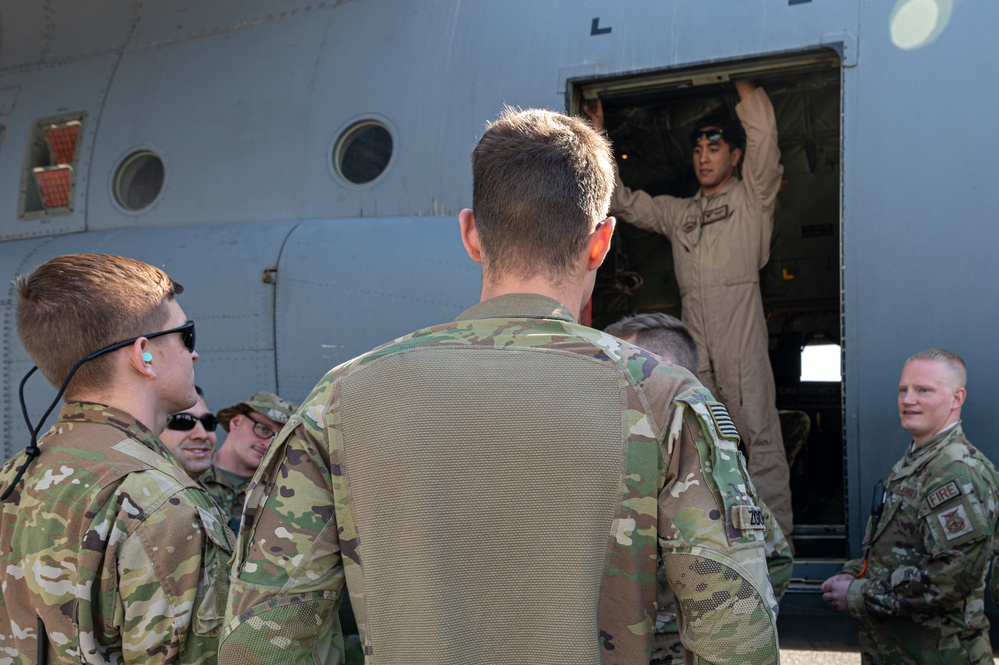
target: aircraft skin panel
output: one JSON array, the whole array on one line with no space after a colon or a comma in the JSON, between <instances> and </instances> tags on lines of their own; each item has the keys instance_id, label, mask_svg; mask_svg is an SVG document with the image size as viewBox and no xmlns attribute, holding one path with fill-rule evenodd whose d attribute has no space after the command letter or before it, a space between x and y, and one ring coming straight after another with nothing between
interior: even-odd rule
<instances>
[{"instance_id":1,"label":"aircraft skin panel","mask_svg":"<svg viewBox=\"0 0 999 665\"><path fill-rule=\"evenodd\" d=\"M233 33L242 29L263 26L272 26L304 16L314 21L324 21L343 0L316 1L312 0L285 0L266 2L259 0L216 0L206 3L187 0L173 0L169 2L142 4L142 21L138 24L130 44L131 49L153 48L182 41L200 40L206 37Z\"/></svg>"},{"instance_id":2,"label":"aircraft skin panel","mask_svg":"<svg viewBox=\"0 0 999 665\"><path fill-rule=\"evenodd\" d=\"M98 3L82 3L71 0L39 0L35 2L22 2L18 0L0 0L0 12L2 35L0 57L0 75L10 69L68 64L67 61L111 54L126 43L134 20L136 3L132 0L102 0Z\"/></svg>"},{"instance_id":3,"label":"aircraft skin panel","mask_svg":"<svg viewBox=\"0 0 999 665\"><path fill-rule=\"evenodd\" d=\"M959 353L968 364L968 398L963 410L964 429L971 442L999 464L999 447L994 434L999 428L997 357L991 333L999 327L999 310L994 306L992 293L999 280L994 212L999 206L999 189L995 188L996 169L991 146L999 145L999 125L984 118L999 105L999 93L979 65L994 55L993 27L999 22L999 5L993 3L964 4L955 7L949 24L934 42L920 49L903 50L893 45L888 27L893 3L864 3L862 17L864 26L859 67L844 70L843 221L847 439L851 458L849 496L859 499L850 509L851 550L858 554L869 509L870 491L877 479L886 476L909 440L898 424L895 387L905 358L923 348L941 346Z\"/></svg>"},{"instance_id":4,"label":"aircraft skin panel","mask_svg":"<svg viewBox=\"0 0 999 665\"><path fill-rule=\"evenodd\" d=\"M108 63L105 78L57 67L42 90L59 91L71 81L111 79L106 108L99 119L104 86L94 88L96 99L82 105L100 127L90 168L88 228L96 230L155 224L223 223L245 220L247 209L258 219L454 214L469 203L470 178L466 158L483 126L505 104L561 108L565 102L563 73L619 74L757 54L764 44L768 53L816 47L827 34L851 30L851 8L845 3L807 3L777 11L745 3L726 6L725 21L750 27L724 40L705 38L704 28L720 21L717 7L658 1L629 4L626 9L597 2L582 3L570 14L525 2L490 4L452 2L408 3L384 1L279 7L261 1L240 8L232 3L145 5L119 64ZM396 151L386 172L371 185L352 185L334 174L331 153L338 134L357 119L382 118L392 131ZM114 204L111 190L116 167L132 150L160 151L166 173L164 188L153 205L136 214ZM9 128L6 144L24 144L24 128ZM31 99L28 110L65 106ZM511 48L511 39L530 39L531 48ZM61 25L65 15L56 12L52 20Z\"/></svg>"},{"instance_id":5,"label":"aircraft skin panel","mask_svg":"<svg viewBox=\"0 0 999 665\"><path fill-rule=\"evenodd\" d=\"M117 70L102 125L113 129L100 138L94 157L94 171L105 176L92 182L90 228L244 221L251 209L255 219L301 219L304 200L311 197L330 198L329 173L316 146L308 146L306 104L314 77L315 47L325 35L322 22L302 20L246 28L211 38L183 41L166 46L126 53ZM113 175L125 156L142 149L152 149L164 160L164 188L152 205L137 212L125 212L111 194ZM306 190L305 170L321 170L327 180L320 189Z\"/></svg>"},{"instance_id":6,"label":"aircraft skin panel","mask_svg":"<svg viewBox=\"0 0 999 665\"><path fill-rule=\"evenodd\" d=\"M278 273L276 326L278 378L281 389L298 401L307 395L326 371L379 345L423 327L448 322L479 300L481 285L479 266L470 259L461 244L457 219L453 217L430 218L390 218L310 221L301 223L289 237L282 252Z\"/></svg>"},{"instance_id":7,"label":"aircraft skin panel","mask_svg":"<svg viewBox=\"0 0 999 665\"><path fill-rule=\"evenodd\" d=\"M202 357L195 365L197 379L216 409L243 399L258 390L277 390L274 332L274 284L264 283L264 271L277 268L282 243L296 224L292 222L140 229L64 236L43 241L34 240L0 243L0 264L10 267L11 275L25 273L51 258L66 253L94 252L125 255L160 267L186 288L177 299L188 317L197 323L197 350ZM17 337L13 311L16 304L16 291L9 285L4 306L5 338L9 345L4 349L5 393L9 397L4 406L5 437L3 454L9 456L27 444L27 433L16 397L18 383L31 364ZM55 390L37 373L28 383L26 397L33 420L38 420L55 395Z\"/></svg>"},{"instance_id":8,"label":"aircraft skin panel","mask_svg":"<svg viewBox=\"0 0 999 665\"><path fill-rule=\"evenodd\" d=\"M114 56L105 55L75 61L62 67L20 72L0 71L0 89L7 103L0 114L0 124L5 126L3 141L0 145L0 199L3 203L0 213L0 240L78 232L86 228L88 185L91 173L91 158L98 133L98 125L108 79L114 65ZM19 218L19 198L26 155L35 125L39 120L73 114L86 113L83 123L82 139L78 144L78 157L73 174L75 186L71 213L56 212L44 217Z\"/></svg>"},{"instance_id":9,"label":"aircraft skin panel","mask_svg":"<svg viewBox=\"0 0 999 665\"><path fill-rule=\"evenodd\" d=\"M0 264L14 266L12 274L24 274L52 257L67 253L88 252L123 254L161 267L186 288L178 299L186 314L197 323L197 379L215 409L236 402L259 390L272 390L297 401L303 399L328 369L377 345L426 326L449 321L478 301L481 285L479 268L462 249L456 217L436 218L317 220L302 223L280 222L137 229L0 243ZM32 363L16 338L16 294L11 285L2 305L8 346L4 352L5 392L13 398L5 404L5 455L11 455L25 445L27 434L16 398L17 385ZM40 375L31 378L25 394L31 416L37 420L56 393Z\"/></svg>"}]
</instances>

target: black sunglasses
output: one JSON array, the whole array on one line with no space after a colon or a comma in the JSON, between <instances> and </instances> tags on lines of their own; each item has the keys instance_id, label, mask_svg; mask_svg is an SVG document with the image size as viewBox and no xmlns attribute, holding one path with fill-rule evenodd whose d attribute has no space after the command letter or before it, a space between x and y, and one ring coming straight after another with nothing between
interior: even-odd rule
<instances>
[{"instance_id":1,"label":"black sunglasses","mask_svg":"<svg viewBox=\"0 0 999 665\"><path fill-rule=\"evenodd\" d=\"M688 137L692 146L697 146L703 136L709 144L713 145L726 138L723 129L717 128L709 128L707 129L695 130L691 131Z\"/></svg>"},{"instance_id":2,"label":"black sunglasses","mask_svg":"<svg viewBox=\"0 0 999 665\"><path fill-rule=\"evenodd\" d=\"M216 417L211 413L200 416L195 416L189 413L178 413L167 416L166 428L177 431L189 431L195 428L199 420L207 432L214 432L219 423Z\"/></svg>"},{"instance_id":3,"label":"black sunglasses","mask_svg":"<svg viewBox=\"0 0 999 665\"><path fill-rule=\"evenodd\" d=\"M194 352L196 338L194 321L188 320L184 325L171 329L141 336L150 339L174 333L181 333L182 337L182 342L189 352ZM138 337L119 343L122 347L134 342Z\"/></svg>"}]
</instances>

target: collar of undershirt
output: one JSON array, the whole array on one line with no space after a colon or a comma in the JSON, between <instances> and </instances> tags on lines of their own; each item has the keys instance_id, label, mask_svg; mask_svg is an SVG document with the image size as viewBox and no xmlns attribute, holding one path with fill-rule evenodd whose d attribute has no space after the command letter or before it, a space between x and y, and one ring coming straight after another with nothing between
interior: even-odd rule
<instances>
[{"instance_id":1,"label":"collar of undershirt","mask_svg":"<svg viewBox=\"0 0 999 665\"><path fill-rule=\"evenodd\" d=\"M917 448L914 446L914 441L910 441L906 456L912 459L916 459L925 454L925 452L931 449L937 444L949 437L952 432L961 425L961 419L941 429L933 438Z\"/></svg>"},{"instance_id":2,"label":"collar of undershirt","mask_svg":"<svg viewBox=\"0 0 999 665\"><path fill-rule=\"evenodd\" d=\"M457 317L456 321L495 318L556 319L573 323L577 321L568 308L556 300L543 295L527 293L515 293L498 296L481 302L467 310Z\"/></svg>"}]
</instances>

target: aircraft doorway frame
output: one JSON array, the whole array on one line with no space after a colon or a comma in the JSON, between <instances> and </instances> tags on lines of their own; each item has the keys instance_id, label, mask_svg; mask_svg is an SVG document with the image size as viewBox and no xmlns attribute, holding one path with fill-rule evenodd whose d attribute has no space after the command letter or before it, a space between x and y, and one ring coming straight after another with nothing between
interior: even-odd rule
<instances>
[{"instance_id":1,"label":"aircraft doorway frame","mask_svg":"<svg viewBox=\"0 0 999 665\"><path fill-rule=\"evenodd\" d=\"M819 581L839 570L839 563L850 554L848 474L850 469L845 415L844 378L838 382L801 381L801 357L805 346L826 342L840 345L840 368L845 376L842 231L843 61L832 48L699 65L566 81L567 107L580 116L585 102L599 97L604 103L608 134L614 143L617 165L626 185L654 194L694 195L696 188L686 136L690 124L706 112L727 105L732 117L738 98L730 81L742 78L753 79L768 92L777 113L784 178L778 199L770 261L761 272L761 288L768 325L779 409L808 413L810 426L791 462L795 513L796 578ZM625 315L641 311L663 311L680 317L680 302L667 239L620 223L614 249L602 269L591 305L592 325L600 329Z\"/></svg>"}]
</instances>

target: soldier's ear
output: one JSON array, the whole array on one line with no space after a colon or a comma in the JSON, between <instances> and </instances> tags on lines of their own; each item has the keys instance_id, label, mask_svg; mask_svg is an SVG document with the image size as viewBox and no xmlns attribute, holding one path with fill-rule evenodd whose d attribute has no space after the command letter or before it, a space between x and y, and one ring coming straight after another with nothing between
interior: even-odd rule
<instances>
[{"instance_id":1,"label":"soldier's ear","mask_svg":"<svg viewBox=\"0 0 999 665\"><path fill-rule=\"evenodd\" d=\"M965 400L966 396L966 390L964 387L960 387L955 390L952 406L952 410L961 408Z\"/></svg>"},{"instance_id":2,"label":"soldier's ear","mask_svg":"<svg viewBox=\"0 0 999 665\"><path fill-rule=\"evenodd\" d=\"M147 350L148 341L145 337L141 337L127 347L128 353L129 366L151 380L156 378L156 373L151 361L151 357ZM150 361L146 361L146 357L150 357Z\"/></svg>"},{"instance_id":3,"label":"soldier's ear","mask_svg":"<svg viewBox=\"0 0 999 665\"><path fill-rule=\"evenodd\" d=\"M589 240L587 270L594 270L600 266L609 251L616 221L614 217L609 217L599 224L591 234Z\"/></svg>"},{"instance_id":4,"label":"soldier's ear","mask_svg":"<svg viewBox=\"0 0 999 665\"><path fill-rule=\"evenodd\" d=\"M459 220L462 243L470 257L477 263L482 264L482 259L481 248L473 211L469 209L462 209L459 214Z\"/></svg>"}]
</instances>

